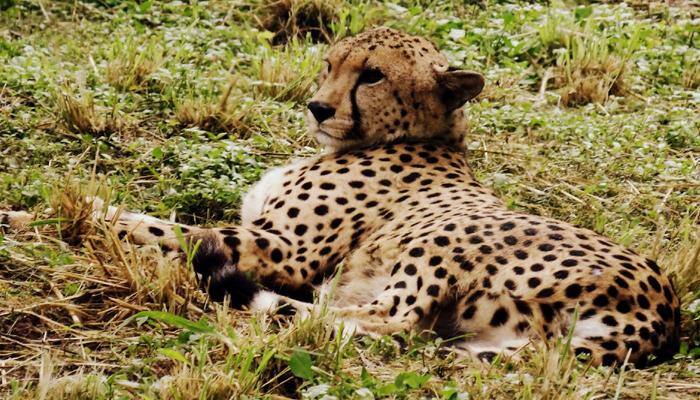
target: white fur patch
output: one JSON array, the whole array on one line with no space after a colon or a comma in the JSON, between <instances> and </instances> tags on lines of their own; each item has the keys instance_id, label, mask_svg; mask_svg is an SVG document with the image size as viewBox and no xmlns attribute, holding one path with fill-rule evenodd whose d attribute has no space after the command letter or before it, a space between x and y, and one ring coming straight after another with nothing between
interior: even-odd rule
<instances>
[{"instance_id":1,"label":"white fur patch","mask_svg":"<svg viewBox=\"0 0 700 400\"><path fill-rule=\"evenodd\" d=\"M583 338L591 336L604 336L608 335L610 331L610 327L594 319L582 320L584 321L578 320L575 326L573 333L574 337L578 337Z\"/></svg>"},{"instance_id":2,"label":"white fur patch","mask_svg":"<svg viewBox=\"0 0 700 400\"><path fill-rule=\"evenodd\" d=\"M248 191L244 197L241 208L241 220L243 225L249 225L261 215L264 209L265 202L277 192L282 186L285 172L293 168L296 163L268 170L258 182Z\"/></svg>"},{"instance_id":3,"label":"white fur patch","mask_svg":"<svg viewBox=\"0 0 700 400\"><path fill-rule=\"evenodd\" d=\"M278 306L279 302L279 296L275 293L268 291L261 291L256 294L251 302L248 307L252 311L257 312L270 313L275 310Z\"/></svg>"}]
</instances>

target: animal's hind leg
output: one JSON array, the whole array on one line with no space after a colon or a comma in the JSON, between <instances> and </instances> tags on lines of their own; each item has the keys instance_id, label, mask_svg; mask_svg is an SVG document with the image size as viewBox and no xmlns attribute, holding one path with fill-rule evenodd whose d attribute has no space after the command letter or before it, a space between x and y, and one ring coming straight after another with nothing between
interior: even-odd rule
<instances>
[{"instance_id":1,"label":"animal's hind leg","mask_svg":"<svg viewBox=\"0 0 700 400\"><path fill-rule=\"evenodd\" d=\"M396 293L384 293L370 304L343 307L325 306L296 300L271 291L261 290L252 295L247 307L249 310L272 314L281 312L282 314L297 313L307 316L324 309L333 317L337 318L336 322L337 326L343 325L343 332L374 336L386 335L410 330L419 324L422 314L396 307ZM228 290L234 286L233 284L223 285L227 288L226 293L234 297L237 292ZM228 279L232 282L239 278L232 276L222 278ZM401 316L396 315L401 312Z\"/></svg>"},{"instance_id":2,"label":"animal's hind leg","mask_svg":"<svg viewBox=\"0 0 700 400\"><path fill-rule=\"evenodd\" d=\"M358 334L385 335L422 327L428 327L437 309L451 298L452 294L449 290L446 279L416 275L415 259L409 259L404 262L399 262L395 264L389 277L383 290L362 303L339 307L330 305L326 308L330 314L336 317L348 326L354 326ZM282 298L272 296L267 298L264 308L275 309ZM214 277L217 286L227 288L233 286L226 283L227 277ZM309 307L308 303L299 304L302 308Z\"/></svg>"}]
</instances>

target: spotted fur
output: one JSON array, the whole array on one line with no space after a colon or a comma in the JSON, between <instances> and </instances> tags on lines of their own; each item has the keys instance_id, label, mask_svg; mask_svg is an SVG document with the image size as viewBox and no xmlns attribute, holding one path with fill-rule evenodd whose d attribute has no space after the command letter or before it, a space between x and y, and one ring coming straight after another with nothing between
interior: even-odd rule
<instances>
[{"instance_id":1,"label":"spotted fur","mask_svg":"<svg viewBox=\"0 0 700 400\"><path fill-rule=\"evenodd\" d=\"M577 354L587 353L596 365L620 365L629 353L629 361L643 365L651 354L661 359L677 352L680 321L679 301L668 278L656 263L589 230L548 218L511 211L490 191L478 183L467 165L461 145L464 124L459 108L482 90L483 78L475 73L449 69L446 60L429 41L388 29L378 29L338 43L330 50L318 92L310 102L309 129L328 150L324 155L297 161L267 173L244 199L241 225L222 229L178 225L188 240L201 243L193 264L203 278L203 287L217 301L229 294L234 305L262 310L309 311L314 295L342 264L342 272L332 297L332 312L363 334L389 334L405 330L430 329L445 337L471 333L455 347L487 361L499 353L511 353L533 340L550 339L573 329L572 347ZM157 243L167 252L180 251L173 224L126 211L113 223L117 237L139 244ZM4 213L0 221L12 225L13 214Z\"/></svg>"}]
</instances>

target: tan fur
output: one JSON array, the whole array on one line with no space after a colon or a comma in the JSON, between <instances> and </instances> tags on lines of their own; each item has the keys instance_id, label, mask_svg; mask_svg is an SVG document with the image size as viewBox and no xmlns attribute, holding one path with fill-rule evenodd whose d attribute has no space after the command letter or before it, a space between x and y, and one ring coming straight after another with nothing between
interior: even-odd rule
<instances>
[{"instance_id":1,"label":"tan fur","mask_svg":"<svg viewBox=\"0 0 700 400\"><path fill-rule=\"evenodd\" d=\"M454 71L449 71L446 57L439 52L433 43L419 37L412 37L388 28L380 28L358 36L345 39L333 46L325 58L326 66L319 79L320 88L311 100L329 104L336 109L335 117L318 124L310 114L309 129L330 151L382 142L394 141L401 138L417 140L437 139L461 145L465 130L462 110L448 108L441 97L448 96L461 106L469 98L461 98L463 92L460 84L471 85L477 95L483 85L483 79L479 74L463 71L459 74ZM361 112L361 121L357 128L363 134L360 138L348 137L353 125L353 107L351 93L363 71L370 69L380 70L386 76L382 81L369 85L359 85L356 89L356 106Z\"/></svg>"}]
</instances>

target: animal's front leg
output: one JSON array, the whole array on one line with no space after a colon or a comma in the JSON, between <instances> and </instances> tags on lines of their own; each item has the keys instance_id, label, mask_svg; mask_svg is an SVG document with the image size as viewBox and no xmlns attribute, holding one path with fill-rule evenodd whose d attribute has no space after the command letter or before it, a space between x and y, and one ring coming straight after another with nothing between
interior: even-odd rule
<instances>
[{"instance_id":1,"label":"animal's front leg","mask_svg":"<svg viewBox=\"0 0 700 400\"><path fill-rule=\"evenodd\" d=\"M173 223L168 221L158 219L147 215L127 212L118 213L118 219L113 221L106 219L111 225L111 231L122 241L128 241L133 244L140 245L147 245L154 244L160 246L164 253L184 253L181 244L191 245L202 238L207 236L209 229Z\"/></svg>"},{"instance_id":2,"label":"animal's front leg","mask_svg":"<svg viewBox=\"0 0 700 400\"><path fill-rule=\"evenodd\" d=\"M338 328L342 328L343 333L353 333L375 337L408 331L423 325L423 320L431 315L426 316L423 310L432 306L430 302L419 301L415 302L413 296L401 290L389 290L380 294L372 303L340 307L323 305L302 301L268 290L256 290L250 293L245 304L248 309L259 312L288 314L299 313L304 316L325 312L335 318L335 323ZM232 276L227 276L230 288L236 287L237 279ZM232 303L236 304L236 296L241 299L240 287L236 292L231 293ZM403 295L408 301L409 305L402 301Z\"/></svg>"},{"instance_id":3,"label":"animal's front leg","mask_svg":"<svg viewBox=\"0 0 700 400\"><path fill-rule=\"evenodd\" d=\"M119 239L139 245L156 244L167 254L178 254L183 257L189 251L193 252L193 265L196 272L202 275L204 288L214 300L220 300L227 294L231 295L235 305L245 305L259 283L281 294L305 300L312 300L312 289L307 286L319 268L320 262L308 262L303 254L311 250L301 249L279 232L240 227L216 228L204 228L172 223L143 214L121 211L115 207L107 207L98 199L94 199L93 213L97 219L102 217L112 223L112 230ZM184 243L188 249L182 249Z\"/></svg>"},{"instance_id":4,"label":"animal's front leg","mask_svg":"<svg viewBox=\"0 0 700 400\"><path fill-rule=\"evenodd\" d=\"M249 306L256 294L265 286L273 290L283 293L287 290L302 287L305 281L301 274L291 270L287 262L292 254L291 243L280 236L264 231L257 231L239 227L221 228L202 228L171 223L140 214L122 213L113 224L112 230L119 239L138 245L158 245L166 255L178 254L182 259L190 252L194 269L202 278L202 289L206 291L213 300L220 301L228 294L231 298L231 305L235 307ZM183 243L188 249L182 248Z\"/></svg>"}]
</instances>

